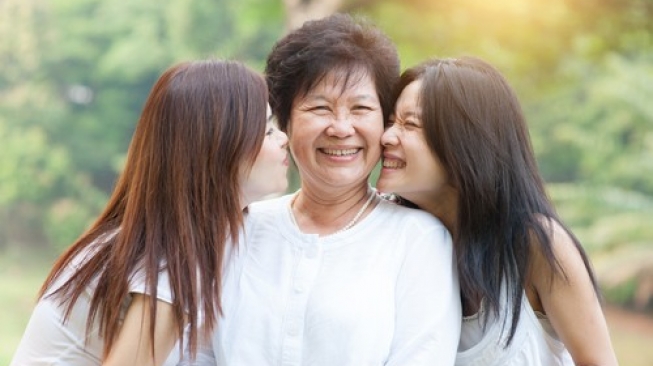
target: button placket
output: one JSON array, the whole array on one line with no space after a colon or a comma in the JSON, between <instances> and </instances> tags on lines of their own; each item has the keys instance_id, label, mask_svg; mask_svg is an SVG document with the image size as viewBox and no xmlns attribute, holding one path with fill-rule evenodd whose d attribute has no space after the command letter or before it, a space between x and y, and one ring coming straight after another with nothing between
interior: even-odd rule
<instances>
[{"instance_id":1,"label":"button placket","mask_svg":"<svg viewBox=\"0 0 653 366\"><path fill-rule=\"evenodd\" d=\"M320 260L320 249L317 244L316 239L297 252L299 256L295 273L292 279L292 286L293 290L289 297L289 303L284 318L284 330L282 344L282 360L283 364L300 364L303 342L303 337L306 309L310 292L309 290L312 285L319 270Z\"/></svg>"}]
</instances>

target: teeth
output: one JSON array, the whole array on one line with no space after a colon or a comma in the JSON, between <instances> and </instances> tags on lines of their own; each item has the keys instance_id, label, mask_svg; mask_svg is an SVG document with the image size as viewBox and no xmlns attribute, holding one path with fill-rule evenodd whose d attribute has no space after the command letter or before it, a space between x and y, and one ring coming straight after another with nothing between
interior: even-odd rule
<instances>
[{"instance_id":1,"label":"teeth","mask_svg":"<svg viewBox=\"0 0 653 366\"><path fill-rule=\"evenodd\" d=\"M403 162L398 160L384 160L383 163L383 167L386 168L397 169L405 167L407 165Z\"/></svg>"},{"instance_id":2,"label":"teeth","mask_svg":"<svg viewBox=\"0 0 653 366\"><path fill-rule=\"evenodd\" d=\"M339 156L353 155L354 154L359 150L357 149L346 149L342 150L338 149L322 149L322 150L325 154Z\"/></svg>"}]
</instances>

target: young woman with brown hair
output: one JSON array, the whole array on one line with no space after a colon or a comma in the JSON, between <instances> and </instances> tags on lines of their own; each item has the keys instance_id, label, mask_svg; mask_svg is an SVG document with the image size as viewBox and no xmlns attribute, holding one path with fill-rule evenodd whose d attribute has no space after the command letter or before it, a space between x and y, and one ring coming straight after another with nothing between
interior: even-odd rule
<instances>
[{"instance_id":1,"label":"young woman with brown hair","mask_svg":"<svg viewBox=\"0 0 653 366\"><path fill-rule=\"evenodd\" d=\"M57 261L41 288L39 299L12 363L17 366L49 364L84 365L149 365L176 364L180 358L170 351L187 348L192 357L200 341L211 334L221 310L221 268L230 244L237 241L243 220L243 209L252 201L287 188L287 137L273 125L266 108L268 95L265 81L259 74L236 62L211 60L181 63L165 71L154 86L146 102L131 143L125 167L104 211L95 222Z\"/></svg>"}]
</instances>

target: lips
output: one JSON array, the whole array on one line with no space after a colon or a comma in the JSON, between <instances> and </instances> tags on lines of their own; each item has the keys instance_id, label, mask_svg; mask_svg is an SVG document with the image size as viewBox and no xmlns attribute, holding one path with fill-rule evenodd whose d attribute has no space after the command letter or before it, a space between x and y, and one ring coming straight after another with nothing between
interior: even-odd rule
<instances>
[{"instance_id":1,"label":"lips","mask_svg":"<svg viewBox=\"0 0 653 366\"><path fill-rule=\"evenodd\" d=\"M398 159L394 159L384 158L383 161L383 168L392 169L400 169L405 167L407 164L403 161Z\"/></svg>"},{"instance_id":2,"label":"lips","mask_svg":"<svg viewBox=\"0 0 653 366\"><path fill-rule=\"evenodd\" d=\"M388 151L384 151L382 163L384 169L401 169L405 167L406 163L403 159L396 155Z\"/></svg>"}]
</instances>

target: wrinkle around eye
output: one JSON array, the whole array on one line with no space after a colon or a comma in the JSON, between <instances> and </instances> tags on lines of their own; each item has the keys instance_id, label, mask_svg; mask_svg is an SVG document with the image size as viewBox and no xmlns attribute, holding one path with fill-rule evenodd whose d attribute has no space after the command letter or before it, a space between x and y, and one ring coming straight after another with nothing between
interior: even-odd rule
<instances>
[{"instance_id":1,"label":"wrinkle around eye","mask_svg":"<svg viewBox=\"0 0 653 366\"><path fill-rule=\"evenodd\" d=\"M332 109L327 106L308 106L303 109L302 110L306 112L319 113L330 113Z\"/></svg>"},{"instance_id":2,"label":"wrinkle around eye","mask_svg":"<svg viewBox=\"0 0 653 366\"><path fill-rule=\"evenodd\" d=\"M353 109L357 109L372 110L376 110L376 108L374 106L362 104L358 104L353 106Z\"/></svg>"}]
</instances>

